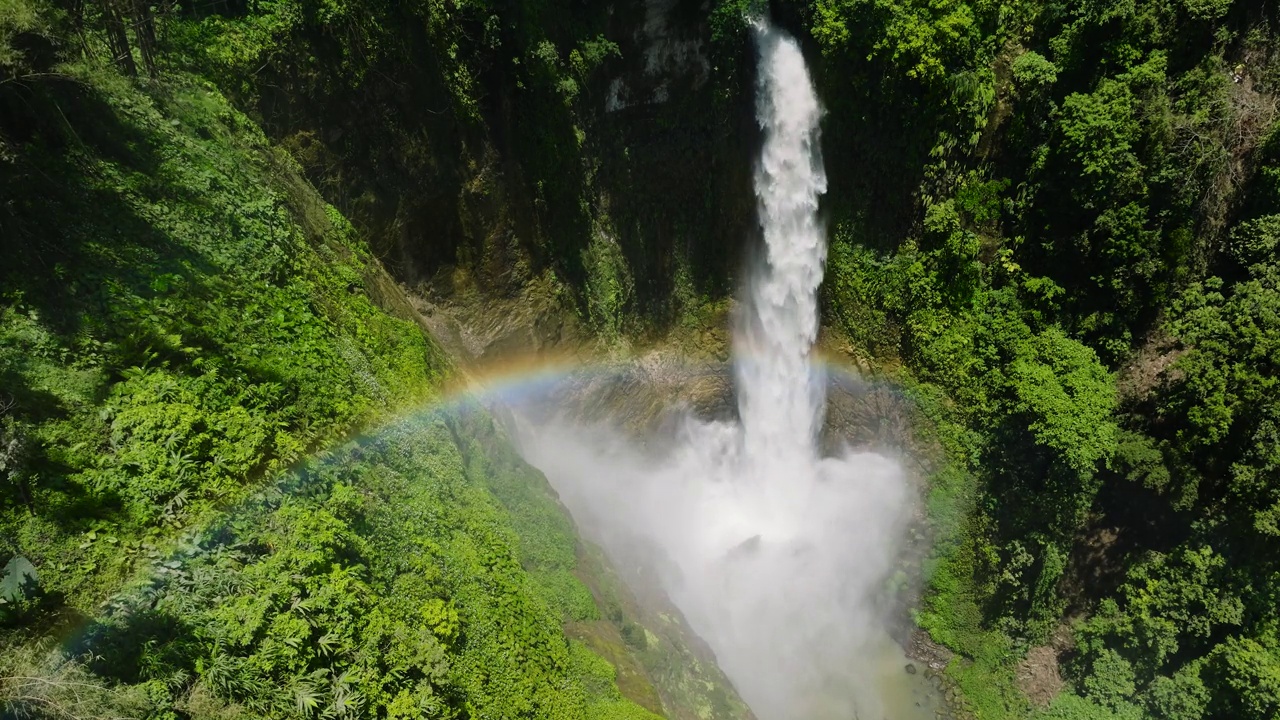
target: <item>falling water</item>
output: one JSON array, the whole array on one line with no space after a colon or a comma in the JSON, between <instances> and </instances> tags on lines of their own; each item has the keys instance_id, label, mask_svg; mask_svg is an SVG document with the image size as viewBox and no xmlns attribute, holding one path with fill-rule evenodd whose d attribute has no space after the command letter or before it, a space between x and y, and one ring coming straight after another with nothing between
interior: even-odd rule
<instances>
[{"instance_id":1,"label":"falling water","mask_svg":"<svg viewBox=\"0 0 1280 720\"><path fill-rule=\"evenodd\" d=\"M818 332L816 294L822 279L827 246L817 215L819 196L826 191L826 179L819 155L818 136L821 110L798 45L793 39L759 20L754 25L760 55L757 94L757 118L765 137L754 180L767 261L748 281L748 293L735 338L737 356L750 360L738 364L739 410L751 461L784 467L812 456L821 402L820 390L812 380L808 358Z\"/></svg>"},{"instance_id":2,"label":"falling water","mask_svg":"<svg viewBox=\"0 0 1280 720\"><path fill-rule=\"evenodd\" d=\"M906 488L898 464L878 454L851 452L823 458L816 447L824 399L809 359L818 331L817 295L826 254L825 236L816 211L827 185L818 147L821 110L797 42L764 22L754 24L759 57L757 114L764 140L754 179L766 256L749 278L734 332L739 422L709 422L687 416L676 438L657 460L619 434L600 429L542 423L522 429L521 443L529 460L544 471L586 533L622 564L647 563L694 630L708 643L725 673L761 720L881 718L887 710L882 693L884 622L874 603L892 566L907 504Z\"/></svg>"}]
</instances>

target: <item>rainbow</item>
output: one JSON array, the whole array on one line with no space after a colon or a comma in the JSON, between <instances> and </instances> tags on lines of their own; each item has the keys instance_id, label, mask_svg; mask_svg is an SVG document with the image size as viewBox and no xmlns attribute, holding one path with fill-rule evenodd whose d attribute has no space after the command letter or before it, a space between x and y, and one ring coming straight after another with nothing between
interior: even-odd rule
<instances>
[{"instance_id":1,"label":"rainbow","mask_svg":"<svg viewBox=\"0 0 1280 720\"><path fill-rule=\"evenodd\" d=\"M497 402L517 401L549 391L566 382L575 380L615 378L637 366L637 359L600 362L585 362L579 357L564 355L531 355L504 359L489 363L475 369L463 370L445 384L441 394L411 411L413 415L466 401ZM817 371L816 375L828 383L851 384L879 384L867 379L846 357L829 352L816 351L811 358L811 367ZM729 363L687 363L666 361L665 365L685 377L724 372L731 366L754 362L753 357L738 355Z\"/></svg>"},{"instance_id":2,"label":"rainbow","mask_svg":"<svg viewBox=\"0 0 1280 720\"><path fill-rule=\"evenodd\" d=\"M307 486L295 470L309 464L326 462L346 448L376 442L381 436L416 426L444 414L460 411L516 405L553 397L556 390L570 382L614 379L637 367L637 359L587 363L576 357L543 355L512 358L486 364L479 368L459 370L443 384L440 394L395 413L382 421L298 460L287 469L277 472L272 481L236 502L217 510L215 517L206 517L190 532L146 568L140 570L133 580L102 605L101 612L71 630L62 648L77 654L88 650L94 642L92 628L120 612L129 613L138 600L145 597L147 587L159 582L158 569L172 561L180 562L194 550L202 533L219 518L233 517L269 497L276 498L300 492ZM815 353L811 364L828 385L841 383L846 387L866 387L869 383L844 357ZM666 361L663 366L675 370L686 379L701 375L726 373L731 366L727 363L685 363ZM750 358L737 357L733 363L751 362Z\"/></svg>"}]
</instances>

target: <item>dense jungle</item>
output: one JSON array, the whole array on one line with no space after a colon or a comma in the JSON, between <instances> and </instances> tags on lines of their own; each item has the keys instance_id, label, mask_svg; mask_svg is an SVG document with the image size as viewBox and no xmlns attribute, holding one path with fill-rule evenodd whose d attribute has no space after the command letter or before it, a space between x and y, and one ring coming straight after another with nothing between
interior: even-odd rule
<instances>
[{"instance_id":1,"label":"dense jungle","mask_svg":"<svg viewBox=\"0 0 1280 720\"><path fill-rule=\"evenodd\" d=\"M827 263L818 301L823 351L894 391L892 434L922 484L910 547L893 579L914 664L935 664L948 718L1060 720L1276 720L1280 704L1280 7L1252 0L33 0L0 1L0 718L698 718L754 717L697 633L623 578L623 570L581 534L545 477L524 460L499 409L456 392L486 365L539 354L620 363L654 349L725 362L735 292L761 236L752 181L760 142L751 19L767 15L799 41L820 103Z\"/></svg>"}]
</instances>

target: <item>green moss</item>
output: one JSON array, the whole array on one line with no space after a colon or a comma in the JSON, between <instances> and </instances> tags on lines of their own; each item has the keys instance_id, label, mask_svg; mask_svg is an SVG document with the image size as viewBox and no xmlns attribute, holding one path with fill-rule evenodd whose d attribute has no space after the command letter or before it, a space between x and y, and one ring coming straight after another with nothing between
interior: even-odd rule
<instances>
[{"instance_id":1,"label":"green moss","mask_svg":"<svg viewBox=\"0 0 1280 720\"><path fill-rule=\"evenodd\" d=\"M624 322L632 311L631 305L634 299L634 283L625 257L616 241L604 233L596 232L583 253L582 264L586 272L586 301L589 318L596 332L605 338L616 339L623 329Z\"/></svg>"}]
</instances>

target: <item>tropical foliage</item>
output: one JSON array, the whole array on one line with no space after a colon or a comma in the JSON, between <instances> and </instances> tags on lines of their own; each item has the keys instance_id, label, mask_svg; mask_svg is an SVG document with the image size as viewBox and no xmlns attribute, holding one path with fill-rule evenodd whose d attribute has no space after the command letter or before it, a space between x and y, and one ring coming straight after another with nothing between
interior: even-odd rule
<instances>
[{"instance_id":1,"label":"tropical foliage","mask_svg":"<svg viewBox=\"0 0 1280 720\"><path fill-rule=\"evenodd\" d=\"M827 164L850 174L831 190L836 226L828 304L849 333L880 355L901 357L923 392L941 392L953 402L931 411L952 458L948 476L968 471L969 482L936 482L935 505L973 508L944 544L920 621L935 637L962 653L950 671L979 717L1018 717L1032 711L1025 699L1010 691L1023 651L1054 638L1070 688L1038 718L1262 718L1274 716L1276 564L1274 391L1277 320L1274 159L1277 79L1275 14L1258 2L1139 2L1129 3L816 2L801 15L822 53L822 88L836 109L829 121ZM882 200L858 174L893 188L896 199Z\"/></svg>"},{"instance_id":2,"label":"tropical foliage","mask_svg":"<svg viewBox=\"0 0 1280 720\"><path fill-rule=\"evenodd\" d=\"M0 713L7 717L299 718L436 717L656 718L619 692L615 668L563 627L634 622L614 604L607 620L582 578L575 529L541 476L517 457L502 433L479 407L394 418L435 403L451 369L396 283L382 268L362 235L302 177L300 167L206 77L183 68L210 62L187 49L204 25L144 8L157 36L149 39L128 2L60 6L7 1L0 10L0 244L0 558ZM267 32L267 38L206 47L260 60L300 6L265 5L234 31ZM599 43L570 58L581 73L609 54ZM642 673L628 687L657 711L656 694ZM131 16L122 41L138 62L122 62L116 22ZM349 6L323 22L364 20ZM228 78L244 69L224 58Z\"/></svg>"},{"instance_id":3,"label":"tropical foliage","mask_svg":"<svg viewBox=\"0 0 1280 720\"><path fill-rule=\"evenodd\" d=\"M5 694L12 712L219 715L644 716L618 693L607 663L558 624L615 622L629 647L644 646L642 630L584 584L569 522L479 412L433 414L295 468L306 456L436 396L447 365L391 278L416 283L444 268L461 268L499 296L550 274L567 308L609 343L699 316L700 305L722 301L751 225L751 44L746 18L765 3L731 0L651 18L645 4L247 0L195 4L0 0L0 542ZM1280 710L1280 405L1276 404L1280 338L1280 140L1276 140L1280 21L1270 4L1243 0L1145 0L1069 3L1040 0L777 0L767 10L803 40L822 96L831 240L824 317L902 384L925 414L943 459L933 465L928 506L935 550L919 569L929 582L916 621L958 655L947 671L966 711L983 718L1273 718ZM1067 688L1038 706L1018 688L1028 650L1051 645ZM85 619L84 644L58 663L35 636Z\"/></svg>"}]
</instances>

